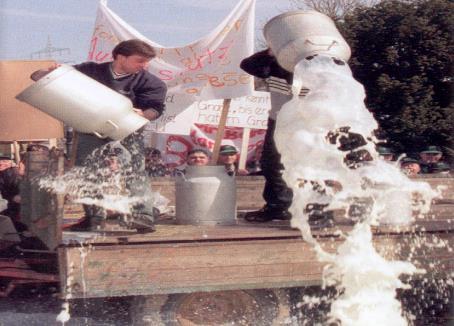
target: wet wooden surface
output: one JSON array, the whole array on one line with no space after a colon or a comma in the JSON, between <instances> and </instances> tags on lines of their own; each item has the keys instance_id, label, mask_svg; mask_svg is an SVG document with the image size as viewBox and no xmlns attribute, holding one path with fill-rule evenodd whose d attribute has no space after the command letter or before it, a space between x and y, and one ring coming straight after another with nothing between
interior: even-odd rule
<instances>
[{"instance_id":1,"label":"wet wooden surface","mask_svg":"<svg viewBox=\"0 0 454 326\"><path fill-rule=\"evenodd\" d=\"M312 247L302 239L300 231L291 228L288 221L273 222L261 224L251 224L239 218L234 226L210 226L176 225L173 217L163 217L158 222L156 232L145 234L125 232L63 232L63 244L59 249L60 273L64 296L73 298L141 295L241 289L277 288L320 284L325 263L319 262ZM373 242L378 252L389 259L409 260L419 268L424 268L428 273L422 277L443 278L454 269L454 203L448 195L436 203L428 215L408 226L392 226L386 225L371 228L374 235ZM312 232L325 250L333 253L345 239L339 235L353 228L352 223L338 217L333 227L313 229ZM253 196L260 196L258 184L263 180L247 180L250 194L249 200L253 200ZM438 179L432 182L436 185L440 180L451 192L454 183ZM452 195L454 191L446 194Z\"/></svg>"},{"instance_id":2,"label":"wet wooden surface","mask_svg":"<svg viewBox=\"0 0 454 326\"><path fill-rule=\"evenodd\" d=\"M92 297L178 293L202 291L303 286L321 283L323 269L326 264L318 261L312 247L301 238L300 232L276 222L274 225L252 225L222 226L158 225L155 233L127 235L85 234L86 238L83 244L73 241L68 245L59 249L60 260L62 264L62 284L66 285L66 295L73 297ZM454 269L454 257L451 250L454 245L454 232L450 223L443 226L431 222L429 230L415 229L408 226L404 232L393 227L374 228L374 245L381 254L390 259L408 260L411 253L411 260L417 267L426 269L430 277L443 277ZM345 229L349 226L336 227L316 230L312 233L317 237L323 248L329 252L334 252L343 241L336 231L340 229ZM65 233L65 238L69 239L75 233Z\"/></svg>"}]
</instances>

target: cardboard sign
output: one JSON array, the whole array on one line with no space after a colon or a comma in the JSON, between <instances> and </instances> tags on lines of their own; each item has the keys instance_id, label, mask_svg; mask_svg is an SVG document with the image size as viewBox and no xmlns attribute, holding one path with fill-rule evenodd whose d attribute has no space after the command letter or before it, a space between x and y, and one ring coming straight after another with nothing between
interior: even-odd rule
<instances>
[{"instance_id":1,"label":"cardboard sign","mask_svg":"<svg viewBox=\"0 0 454 326\"><path fill-rule=\"evenodd\" d=\"M268 92L256 92L251 95L232 99L227 119L226 126L231 127L238 127L256 129L267 129L268 114L271 108L270 101L270 96ZM195 109L195 123L214 125L218 125L224 100L212 100L210 101L202 101L194 103Z\"/></svg>"}]
</instances>

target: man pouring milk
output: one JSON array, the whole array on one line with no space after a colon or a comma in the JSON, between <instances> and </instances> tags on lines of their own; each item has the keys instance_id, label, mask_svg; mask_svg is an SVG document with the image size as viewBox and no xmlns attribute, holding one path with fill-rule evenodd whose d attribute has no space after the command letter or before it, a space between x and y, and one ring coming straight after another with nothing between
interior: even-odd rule
<instances>
[{"instance_id":1,"label":"man pouring milk","mask_svg":"<svg viewBox=\"0 0 454 326\"><path fill-rule=\"evenodd\" d=\"M123 41L116 45L112 52L113 61L104 63L86 62L73 66L76 70L120 94L128 98L132 103L135 117L127 118L136 121L140 119L155 120L162 114L165 108L165 100L167 88L164 82L154 75L147 71L149 63L156 55L154 48L140 39L132 39ZM77 127L77 149L75 166L87 166L93 158L92 152L111 142L111 138L118 140L122 139L120 144L129 151L131 164L134 172L129 176L136 179L143 173L143 140L141 129L133 130L124 137L106 136L94 131L82 132ZM143 209L143 205L137 205L132 210L132 217L130 226L145 231L153 231L153 217ZM30 76L36 81L59 68L59 65L54 65L45 70L37 70ZM90 228L90 215L80 226ZM118 129L117 123L108 120L112 125ZM84 117L89 125L90 117ZM93 97L98 96L95 89ZM140 122L139 126L143 126L144 122ZM85 208L87 214L88 210L87 204Z\"/></svg>"}]
</instances>

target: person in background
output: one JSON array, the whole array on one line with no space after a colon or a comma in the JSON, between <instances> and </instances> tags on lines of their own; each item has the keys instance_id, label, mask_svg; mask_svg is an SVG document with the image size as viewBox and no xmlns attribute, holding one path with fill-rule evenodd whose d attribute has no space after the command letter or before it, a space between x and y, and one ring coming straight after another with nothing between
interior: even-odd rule
<instances>
[{"instance_id":1,"label":"person in background","mask_svg":"<svg viewBox=\"0 0 454 326\"><path fill-rule=\"evenodd\" d=\"M404 157L400 162L400 166L403 172L409 176L414 176L420 173L421 172L421 168L419 163L416 159L408 157Z\"/></svg>"},{"instance_id":2,"label":"person in background","mask_svg":"<svg viewBox=\"0 0 454 326\"><path fill-rule=\"evenodd\" d=\"M231 145L222 145L220 148L218 160L217 165L224 165L227 173L230 175L248 175L248 170L239 169L238 166L239 152L235 146Z\"/></svg>"},{"instance_id":3,"label":"person in background","mask_svg":"<svg viewBox=\"0 0 454 326\"><path fill-rule=\"evenodd\" d=\"M395 154L391 148L384 146L378 146L377 149L377 151L379 155L379 157L385 161L393 161L395 158Z\"/></svg>"},{"instance_id":4,"label":"person in background","mask_svg":"<svg viewBox=\"0 0 454 326\"><path fill-rule=\"evenodd\" d=\"M439 146L430 145L423 149L420 153L420 159L421 173L425 174L434 173L445 173L449 172L449 166L444 162L442 162L443 152Z\"/></svg>"},{"instance_id":5,"label":"person in background","mask_svg":"<svg viewBox=\"0 0 454 326\"><path fill-rule=\"evenodd\" d=\"M188 151L187 155L186 164L190 166L203 166L208 165L210 158L210 154L207 150L200 148L196 148L189 151Z\"/></svg>"},{"instance_id":6,"label":"person in background","mask_svg":"<svg viewBox=\"0 0 454 326\"><path fill-rule=\"evenodd\" d=\"M86 62L74 66L75 69L117 92L129 98L133 105L135 112L149 120L155 120L162 114L165 108L165 100L167 89L166 84L157 77L147 71L150 62L156 55L154 48L142 40L132 39L117 44L112 51L113 61L104 63ZM77 153L75 162L76 166L83 166L92 167L96 173L96 165L93 161L102 161L102 147L108 143L110 139L101 139L91 133L83 133L77 132ZM129 178L128 182L137 184L146 182L146 173L144 167L144 146L142 129L121 140L121 144L130 152L131 158L130 163L134 172ZM56 69L59 65L54 65L45 70L37 70L30 77L36 81L43 77L52 70ZM149 220L150 229L153 229L153 221ZM92 155L95 150L99 151Z\"/></svg>"},{"instance_id":7,"label":"person in background","mask_svg":"<svg viewBox=\"0 0 454 326\"><path fill-rule=\"evenodd\" d=\"M447 163L443 162L437 162L433 168L432 171L432 173L443 174L445 175L450 174L450 167Z\"/></svg>"},{"instance_id":8,"label":"person in background","mask_svg":"<svg viewBox=\"0 0 454 326\"><path fill-rule=\"evenodd\" d=\"M202 148L193 148L187 152L186 160L185 165L182 166L173 170L172 175L175 176L181 175L186 173L186 166L205 166L209 164L211 156L210 153L206 149Z\"/></svg>"},{"instance_id":9,"label":"person in background","mask_svg":"<svg viewBox=\"0 0 454 326\"><path fill-rule=\"evenodd\" d=\"M161 152L158 149L150 148L145 151L145 169L149 177L162 177L170 175L170 172L166 165L164 164L161 156Z\"/></svg>"},{"instance_id":10,"label":"person in background","mask_svg":"<svg viewBox=\"0 0 454 326\"><path fill-rule=\"evenodd\" d=\"M263 143L261 143L256 146L253 159L248 162L247 161L246 167L249 175L262 175L262 173L260 163L261 158L263 150Z\"/></svg>"},{"instance_id":11,"label":"person in background","mask_svg":"<svg viewBox=\"0 0 454 326\"><path fill-rule=\"evenodd\" d=\"M2 215L9 216L14 223L20 220L20 203L21 199L20 194L20 184L22 177L20 170L14 163L10 155L4 153L0 153L0 193L3 199L7 200L7 208L0 213Z\"/></svg>"},{"instance_id":12,"label":"person in background","mask_svg":"<svg viewBox=\"0 0 454 326\"><path fill-rule=\"evenodd\" d=\"M0 214L5 215L11 218L16 226L20 220L20 213L21 201L20 186L25 174L25 157L27 152L49 152L49 148L47 146L39 144L28 144L25 152L21 152L20 157L20 161L17 165L11 158L11 154L0 153L0 192L3 198L8 201L8 206L6 210L0 212Z\"/></svg>"}]
</instances>

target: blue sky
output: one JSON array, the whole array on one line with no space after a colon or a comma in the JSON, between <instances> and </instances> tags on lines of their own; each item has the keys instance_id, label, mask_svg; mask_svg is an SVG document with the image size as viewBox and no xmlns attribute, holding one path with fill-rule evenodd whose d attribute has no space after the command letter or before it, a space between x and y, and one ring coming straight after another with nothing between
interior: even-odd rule
<instances>
[{"instance_id":1,"label":"blue sky","mask_svg":"<svg viewBox=\"0 0 454 326\"><path fill-rule=\"evenodd\" d=\"M93 29L99 0L0 0L0 60L21 59L30 59L31 53L45 48L49 36L53 47L70 49L71 53L63 56L63 60L75 62L80 62L86 59L89 43ZM238 0L107 0L108 8L110 8L132 26L150 39L165 46L174 46L187 44L203 36L217 26L236 4ZM290 0L256 0L256 33L261 33L261 28L268 19L291 8Z\"/></svg>"}]
</instances>

